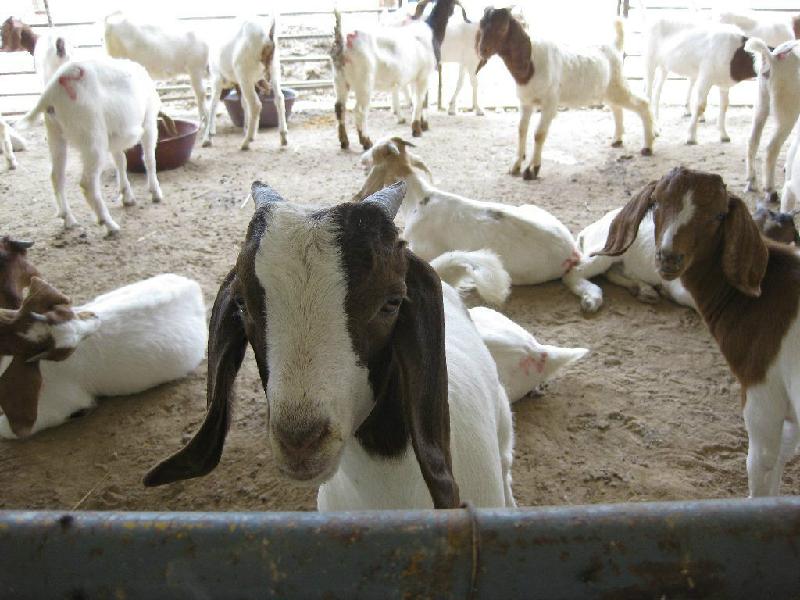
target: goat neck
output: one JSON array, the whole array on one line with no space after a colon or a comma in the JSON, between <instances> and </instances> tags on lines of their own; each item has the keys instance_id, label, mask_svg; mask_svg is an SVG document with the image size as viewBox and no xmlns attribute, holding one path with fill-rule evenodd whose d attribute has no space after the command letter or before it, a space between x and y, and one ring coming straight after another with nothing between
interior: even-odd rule
<instances>
[{"instance_id":1,"label":"goat neck","mask_svg":"<svg viewBox=\"0 0 800 600\"><path fill-rule=\"evenodd\" d=\"M524 85L533 77L535 70L532 58L532 41L521 25L516 19L510 18L508 31L498 50L498 54L504 62L515 81L519 85Z\"/></svg>"}]
</instances>

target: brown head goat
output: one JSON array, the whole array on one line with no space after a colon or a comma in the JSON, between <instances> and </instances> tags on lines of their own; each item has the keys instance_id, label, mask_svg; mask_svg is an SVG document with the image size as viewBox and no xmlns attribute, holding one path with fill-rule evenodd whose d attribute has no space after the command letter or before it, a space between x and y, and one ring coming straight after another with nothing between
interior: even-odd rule
<instances>
[{"instance_id":1,"label":"brown head goat","mask_svg":"<svg viewBox=\"0 0 800 600\"><path fill-rule=\"evenodd\" d=\"M510 475L512 440L510 408L490 355L455 290L442 283L430 266L407 249L392 221L405 195L404 182L379 191L360 203L346 203L318 211L286 202L270 187L256 181L251 189L256 208L236 264L219 289L210 320L208 358L208 412L201 428L185 448L147 473L145 485L157 485L207 474L218 464L231 418L232 388L248 342L253 349L269 408L267 430L277 469L290 479L319 487L319 510L457 507L460 496L480 506L512 506Z\"/></svg>"},{"instance_id":2,"label":"brown head goat","mask_svg":"<svg viewBox=\"0 0 800 600\"><path fill-rule=\"evenodd\" d=\"M626 205L613 221L603 254L617 255L625 251L636 238L639 224L646 213L652 209L655 225L656 261L660 276L670 281L679 278L692 297L730 367L742 385L744 396L744 418L749 438L747 469L751 496L778 495L784 466L795 450L798 440L797 414L800 407L800 321L798 315L800 292L800 256L794 248L763 238L742 200L728 193L721 177L714 174L677 167L659 180L649 183Z\"/></svg>"},{"instance_id":3,"label":"brown head goat","mask_svg":"<svg viewBox=\"0 0 800 600\"><path fill-rule=\"evenodd\" d=\"M38 275L38 271L27 260L27 250L33 245L32 241L15 240L6 235L0 238L0 309L18 309L22 302L23 289L30 285L32 277Z\"/></svg>"}]
</instances>

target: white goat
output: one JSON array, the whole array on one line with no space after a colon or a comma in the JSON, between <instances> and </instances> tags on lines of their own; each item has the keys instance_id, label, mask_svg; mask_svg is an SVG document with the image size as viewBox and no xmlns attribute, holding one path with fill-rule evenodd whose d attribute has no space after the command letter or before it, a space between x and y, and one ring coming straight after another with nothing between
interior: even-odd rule
<instances>
[{"instance_id":1,"label":"white goat","mask_svg":"<svg viewBox=\"0 0 800 600\"><path fill-rule=\"evenodd\" d=\"M209 61L212 86L209 116L203 136L203 147L211 146L211 137L215 132L216 107L225 89L235 85L239 88L244 112L244 127L245 137L240 149L248 150L258 128L262 104L256 91L256 83L265 79L270 83L279 122L280 143L283 147L288 144L285 102L281 86L280 59L276 28L277 18L273 17L268 30L260 20L249 19L238 22L231 33L223 37L220 44L212 48Z\"/></svg>"},{"instance_id":2,"label":"white goat","mask_svg":"<svg viewBox=\"0 0 800 600\"><path fill-rule=\"evenodd\" d=\"M738 12L724 11L717 14L718 22L734 25L740 28L748 38L760 38L769 46L776 47L783 43L800 37L800 16L763 17L752 11Z\"/></svg>"},{"instance_id":3,"label":"white goat","mask_svg":"<svg viewBox=\"0 0 800 600\"><path fill-rule=\"evenodd\" d=\"M800 194L800 153L797 151L800 144L800 135L795 135L786 156L785 167L785 181L781 197L780 210L785 213L797 213L796 205Z\"/></svg>"},{"instance_id":4,"label":"white goat","mask_svg":"<svg viewBox=\"0 0 800 600\"><path fill-rule=\"evenodd\" d=\"M495 365L456 291L438 278L430 266L407 249L392 222L404 196L405 184L397 183L361 203L347 203L321 210L287 203L270 187L255 181L252 188L256 209L236 265L220 287L210 321L208 411L201 429L185 448L153 469L144 480L150 486L207 474L218 464L228 427L233 383L249 342L253 349L269 407L269 441L280 473L307 485L319 486L319 510L372 509L455 508L463 498L479 506L514 506L511 484L513 434L509 400L499 381Z\"/></svg>"},{"instance_id":5,"label":"white goat","mask_svg":"<svg viewBox=\"0 0 800 600\"><path fill-rule=\"evenodd\" d=\"M134 394L163 383L183 377L198 366L204 355L206 340L205 310L201 288L195 281L173 274L164 274L108 292L76 310L76 314L91 313L96 316L92 334L77 344L74 352L65 360L58 362L43 360L38 363L42 379L41 390L28 399L39 407L35 423L28 433L32 434L65 422L74 413L94 407L98 396L114 396ZM6 438L18 437L5 415L0 420L0 436ZM8 368L9 360L0 358L0 375Z\"/></svg>"},{"instance_id":6,"label":"white goat","mask_svg":"<svg viewBox=\"0 0 800 600\"><path fill-rule=\"evenodd\" d=\"M679 304L695 308L694 302L679 280L665 280L659 274L656 266L654 225L651 213L646 214L640 223L636 239L622 254L615 256L592 254L602 250L605 246L611 224L622 209L618 208L607 212L604 216L581 231L577 238L579 248L586 258L575 270L587 279L603 274L611 282L626 288L640 301L648 303L658 302L659 294L656 288L660 289L665 296Z\"/></svg>"},{"instance_id":7,"label":"white goat","mask_svg":"<svg viewBox=\"0 0 800 600\"><path fill-rule=\"evenodd\" d=\"M24 150L26 146L24 139L18 135L10 125L4 119L0 113L0 147L5 157L8 168L12 170L17 168L17 163L14 152Z\"/></svg>"},{"instance_id":8,"label":"white goat","mask_svg":"<svg viewBox=\"0 0 800 600\"><path fill-rule=\"evenodd\" d=\"M182 73L188 73L196 99L201 123L205 124L208 117L205 96L204 80L208 67L209 48L207 43L194 31L177 21L160 24L139 22L118 11L105 17L104 39L106 49L109 55L115 58L126 58L142 64L153 79L166 79Z\"/></svg>"},{"instance_id":9,"label":"white goat","mask_svg":"<svg viewBox=\"0 0 800 600\"><path fill-rule=\"evenodd\" d=\"M497 366L499 378L509 397L509 401L513 403L531 393L537 393L540 387L558 371L585 356L589 350L585 348L565 348L549 345L540 344L535 337L519 325L495 310L485 307L474 307L469 310L470 317L490 352Z\"/></svg>"},{"instance_id":10,"label":"white goat","mask_svg":"<svg viewBox=\"0 0 800 600\"><path fill-rule=\"evenodd\" d=\"M614 46L604 45L577 51L552 43L530 38L519 21L513 17L510 9L495 9L488 7L481 20L478 50L481 57L480 68L493 54L499 54L515 81L521 109L518 142L517 157L509 172L514 175L519 174L525 159L529 124L535 105L541 106L541 115L535 131L533 157L523 173L524 179L537 179L541 166L542 152L549 128L558 111L559 106L581 107L600 102L609 103L614 118L615 130L612 146L621 148L624 129L622 108L635 112L641 118L644 132L644 145L641 151L642 155L651 155L654 136L652 118L647 101L632 93L622 72L622 56L624 33L622 20L615 20L616 38Z\"/></svg>"},{"instance_id":11,"label":"white goat","mask_svg":"<svg viewBox=\"0 0 800 600\"><path fill-rule=\"evenodd\" d=\"M398 137L382 141L364 154L362 161L372 167L364 184L354 199L362 199L385 186L399 180L406 181L408 191L404 207L405 227L403 235L415 253L426 260L431 260L445 252L453 250L470 251L488 249L498 254L514 285L536 284L559 279L580 299L583 311L596 312L602 304L602 289L578 275L574 267L580 264L583 258L569 230L556 217L534 205L512 206L493 202L477 201L442 191L431 184L429 171L420 158L407 151L408 143Z\"/></svg>"},{"instance_id":12,"label":"white goat","mask_svg":"<svg viewBox=\"0 0 800 600\"><path fill-rule=\"evenodd\" d=\"M800 439L797 416L800 412L800 317L800 254L792 247L764 240L742 200L731 195L719 175L677 167L660 179L645 186L617 215L603 253L622 253L636 237L639 223L648 211L653 210L656 227L656 250L659 272L667 279L680 279L693 298L720 350L740 383L745 397L743 414L749 440L747 467L750 496L778 495L784 466L794 453Z\"/></svg>"},{"instance_id":13,"label":"white goat","mask_svg":"<svg viewBox=\"0 0 800 600\"><path fill-rule=\"evenodd\" d=\"M412 94L412 136L420 136L427 126L423 110L423 102L427 92L429 78L440 55L440 48L454 0L438 0L426 22L415 21L396 27L378 27L371 30L356 30L344 36L341 25L341 16L338 10L334 11L335 18L334 41L331 52L334 69L334 82L336 94L335 110L338 123L338 135L341 148L349 148L349 141L345 125L346 102L350 89L354 91L356 98L355 121L360 143L365 150L370 148L372 144L367 128L367 119L373 90L392 92L410 87Z\"/></svg>"},{"instance_id":14,"label":"white goat","mask_svg":"<svg viewBox=\"0 0 800 600\"><path fill-rule=\"evenodd\" d=\"M763 40L752 38L745 43L745 51L760 54L764 62L759 77L758 95L755 103L751 133L748 140L746 161L747 191L757 191L757 184L755 172L755 159L763 130L767 117L771 114L775 117L776 127L767 145L764 167L764 187L769 201L778 201L778 196L775 185L775 168L780 150L793 128L800 114L800 104L797 99L800 94L800 57L795 50L799 42L795 40L780 45L771 52ZM787 181L791 175L791 161L787 159Z\"/></svg>"},{"instance_id":15,"label":"white goat","mask_svg":"<svg viewBox=\"0 0 800 600\"><path fill-rule=\"evenodd\" d=\"M67 39L52 29L44 33L35 34L30 26L15 18L9 17L0 28L0 36L3 52L13 52L27 50L34 58L34 66L42 81L46 85L52 76L59 67L71 59L72 48Z\"/></svg>"},{"instance_id":16,"label":"white goat","mask_svg":"<svg viewBox=\"0 0 800 600\"><path fill-rule=\"evenodd\" d=\"M756 75L752 59L744 50L745 37L736 26L708 22L694 23L672 19L655 19L648 22L645 31L645 48L643 53L646 83L646 93L658 122L661 91L669 73L676 73L690 80L690 95L694 86L694 101L691 107L691 117L686 143L692 145L697 143L697 124L706 107L708 93L712 86L718 86L720 93L719 133L721 142L730 142L726 127L726 116L729 103L729 91L732 86Z\"/></svg>"},{"instance_id":17,"label":"white goat","mask_svg":"<svg viewBox=\"0 0 800 600\"><path fill-rule=\"evenodd\" d=\"M149 188L154 202L162 201L162 193L156 176L155 149L157 138L157 120L160 104L153 81L141 65L127 60L105 58L96 60L76 61L65 64L54 74L35 106L16 125L21 128L30 126L41 113L47 113L45 120L52 163L52 182L59 215L67 228L77 225L64 192L67 144L78 147L83 163L83 171L80 184L89 205L95 213L100 224L105 225L109 236L117 235L120 228L110 215L101 195L100 175L108 153L112 155L118 174L122 203L127 206L136 202L127 177L125 150L141 141Z\"/></svg>"}]
</instances>

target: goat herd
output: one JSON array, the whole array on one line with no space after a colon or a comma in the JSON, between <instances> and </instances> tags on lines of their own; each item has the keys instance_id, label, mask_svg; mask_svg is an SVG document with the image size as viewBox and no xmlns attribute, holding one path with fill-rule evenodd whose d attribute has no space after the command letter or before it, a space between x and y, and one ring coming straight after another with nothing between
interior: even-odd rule
<instances>
[{"instance_id":1,"label":"goat herd","mask_svg":"<svg viewBox=\"0 0 800 600\"><path fill-rule=\"evenodd\" d=\"M340 147L349 148L345 109L350 90L355 93L355 123L368 175L353 201L318 210L284 201L277 190L257 180L249 192L255 209L238 256L218 290L208 325L200 285L184 277L166 273L110 292L77 309L38 274L25 255L31 243L5 236L0 246L0 437L23 438L92 407L97 396L131 394L186 375L207 355L207 416L187 446L146 473L148 487L205 475L218 465L230 424L233 384L250 343L269 408L269 443L276 466L288 478L318 487L319 510L456 507L465 499L479 506L512 506L513 431L510 404L534 390L559 368L581 358L588 350L540 345L529 332L492 308L466 308L460 296L472 290L489 304L502 305L513 286L561 280L589 313L601 309L604 291L589 279L602 274L646 302L666 296L699 312L744 391L744 421L749 439L747 470L751 496L778 495L783 469L799 443L800 267L793 214L760 207L754 216L718 175L678 165L574 237L560 220L540 207L470 199L439 189L414 144L398 136L372 143L367 122L374 90L390 92L400 122L399 95L411 97L411 136L420 138L428 128L425 106L430 75L440 61L457 62L473 83L473 108L479 115L476 75L491 56L499 54L517 85L520 108L518 151L510 172L532 180L540 175L544 143L559 108L609 104L615 124L612 147L623 146L623 109L636 113L643 125L642 156L657 152L659 96L669 72L691 79L687 144L695 144L710 87L720 87L719 140L730 141L725 125L729 87L757 76L758 92L746 163L748 186L755 190L754 159L767 116L773 112L778 125L768 144L764 177L768 204L778 200L774 174L778 154L800 113L800 56L795 50L800 18L763 22L748 15L722 14L719 22L647 18L645 52L647 98L634 94L622 72L625 22L616 20L613 43L578 51L530 36L524 23L507 9L487 8L479 24L454 14L454 0L425 0L405 22L346 32L339 11L332 16L335 107ZM30 51L46 88L35 105L14 127L29 128L44 114L58 214L67 228L77 225L64 193L67 145L79 148L83 166L80 188L109 236L121 235L101 196L100 176L110 153L125 206L136 202L127 176L124 150L141 141L152 201L163 199L154 164L160 103L152 78L188 73L197 99L204 146L211 145L218 99L232 86L240 89L245 113L243 151L253 142L262 103L256 90L266 79L275 96L281 146L288 143L275 20L242 20L214 45L181 26L147 25L116 12L105 19L106 59L70 60L72 45L57 33L37 34L13 17L2 25L3 51ZM788 155L781 209L790 212L800 191L795 138ZM10 169L24 141L2 118L3 151ZM526 165L528 124L535 107L541 108L531 158ZM208 69L212 83L210 106L206 107L204 79ZM402 235L393 223L399 214L404 224Z\"/></svg>"}]
</instances>

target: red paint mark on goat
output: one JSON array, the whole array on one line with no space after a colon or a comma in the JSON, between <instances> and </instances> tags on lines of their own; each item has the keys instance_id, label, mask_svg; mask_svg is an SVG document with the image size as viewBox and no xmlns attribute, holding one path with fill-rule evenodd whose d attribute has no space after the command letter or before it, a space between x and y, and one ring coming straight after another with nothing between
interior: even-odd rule
<instances>
[{"instance_id":1,"label":"red paint mark on goat","mask_svg":"<svg viewBox=\"0 0 800 600\"><path fill-rule=\"evenodd\" d=\"M580 263L580 254L574 249L569 258L565 259L562 263L562 268L565 274L569 272L576 266Z\"/></svg>"},{"instance_id":2,"label":"red paint mark on goat","mask_svg":"<svg viewBox=\"0 0 800 600\"><path fill-rule=\"evenodd\" d=\"M354 41L358 34L358 32L351 32L353 33L348 33L346 37L346 46L348 49L352 49L353 45L353 41Z\"/></svg>"},{"instance_id":3,"label":"red paint mark on goat","mask_svg":"<svg viewBox=\"0 0 800 600\"><path fill-rule=\"evenodd\" d=\"M84 75L84 71L82 67L77 67L77 74L69 75L63 75L58 78L58 82L65 90L71 100L76 100L77 96L77 91L72 87L72 82L81 80Z\"/></svg>"},{"instance_id":4,"label":"red paint mark on goat","mask_svg":"<svg viewBox=\"0 0 800 600\"><path fill-rule=\"evenodd\" d=\"M538 359L531 355L529 355L521 359L518 364L519 368L523 371L526 376L529 376L532 368L541 374L544 370L548 355L544 351Z\"/></svg>"}]
</instances>

